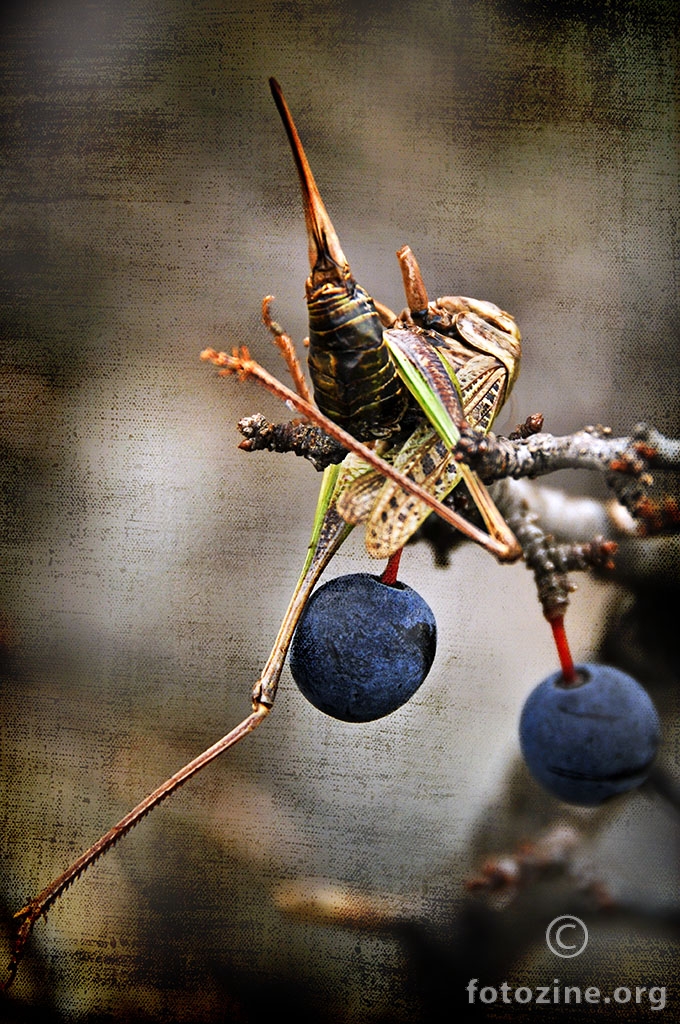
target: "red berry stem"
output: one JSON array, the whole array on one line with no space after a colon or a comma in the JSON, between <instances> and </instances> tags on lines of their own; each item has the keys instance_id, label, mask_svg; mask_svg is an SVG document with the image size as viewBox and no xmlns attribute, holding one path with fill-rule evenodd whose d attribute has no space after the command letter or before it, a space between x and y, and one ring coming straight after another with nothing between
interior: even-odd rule
<instances>
[{"instance_id":1,"label":"red berry stem","mask_svg":"<svg viewBox=\"0 0 680 1024\"><path fill-rule=\"evenodd\" d=\"M574 664L565 630L564 619L564 615L550 620L552 630L562 671L562 677L564 684L569 685L573 684L577 681L577 677Z\"/></svg>"},{"instance_id":2,"label":"red berry stem","mask_svg":"<svg viewBox=\"0 0 680 1024\"><path fill-rule=\"evenodd\" d=\"M398 574L401 557L403 550L403 546L390 556L386 566L380 578L381 583L392 587L397 581Z\"/></svg>"}]
</instances>

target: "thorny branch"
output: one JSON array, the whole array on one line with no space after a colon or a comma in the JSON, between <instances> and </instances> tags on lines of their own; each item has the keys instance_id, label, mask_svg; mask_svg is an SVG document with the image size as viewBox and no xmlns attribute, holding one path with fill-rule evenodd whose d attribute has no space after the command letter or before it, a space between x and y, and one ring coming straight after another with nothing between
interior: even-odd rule
<instances>
[{"instance_id":1,"label":"thorny branch","mask_svg":"<svg viewBox=\"0 0 680 1024\"><path fill-rule=\"evenodd\" d=\"M484 480L534 478L563 469L587 469L602 473L608 486L613 490L619 502L644 525L657 523L656 532L670 525L678 525L679 519L673 520L670 510L664 513L647 498L647 489L653 484L651 469L676 471L680 468L679 441L668 438L646 424L637 424L629 437L612 437L610 428L589 426L570 435L558 437L545 433L538 433L524 439L515 440L465 431L458 446L457 456L477 471Z\"/></svg>"},{"instance_id":2,"label":"thorny branch","mask_svg":"<svg viewBox=\"0 0 680 1024\"><path fill-rule=\"evenodd\" d=\"M347 453L345 448L337 441L330 437L320 428L303 421L295 420L280 424L271 424L261 414L257 413L240 420L238 426L245 439L239 446L242 450L249 451L269 450L282 453L291 452L312 462L316 469L321 471L329 466L343 461Z\"/></svg>"},{"instance_id":3,"label":"thorny branch","mask_svg":"<svg viewBox=\"0 0 680 1024\"><path fill-rule=\"evenodd\" d=\"M508 524L520 543L527 568L533 571L539 599L546 619L552 622L564 615L569 603L569 594L575 589L568 576L568 572L593 568L612 569L616 543L599 537L587 543L559 543L541 527L537 514L531 508L527 500L513 488L512 481L506 480L494 492L495 499Z\"/></svg>"}]
</instances>

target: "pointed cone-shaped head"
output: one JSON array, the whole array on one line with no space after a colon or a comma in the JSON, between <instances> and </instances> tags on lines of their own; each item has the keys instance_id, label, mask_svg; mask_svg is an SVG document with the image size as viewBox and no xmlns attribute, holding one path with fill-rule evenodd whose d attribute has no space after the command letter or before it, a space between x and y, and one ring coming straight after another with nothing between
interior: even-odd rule
<instances>
[{"instance_id":1,"label":"pointed cone-shaped head","mask_svg":"<svg viewBox=\"0 0 680 1024\"><path fill-rule=\"evenodd\" d=\"M279 84L274 78L270 78L269 83L276 105L281 117L290 143L300 180L308 238L310 267L311 271L310 282L314 288L329 280L347 279L350 275L349 266L320 195L291 114Z\"/></svg>"}]
</instances>

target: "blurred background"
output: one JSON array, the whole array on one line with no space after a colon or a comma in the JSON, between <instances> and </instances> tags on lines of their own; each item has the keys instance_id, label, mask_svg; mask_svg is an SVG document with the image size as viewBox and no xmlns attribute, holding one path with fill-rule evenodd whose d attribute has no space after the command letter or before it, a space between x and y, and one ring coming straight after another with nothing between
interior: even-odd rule
<instances>
[{"instance_id":1,"label":"blurred background","mask_svg":"<svg viewBox=\"0 0 680 1024\"><path fill-rule=\"evenodd\" d=\"M276 400L199 362L200 350L244 344L275 373L282 368L260 319L261 298L275 294L274 315L300 345L305 335L306 240L295 171L266 81L273 74L282 84L334 224L359 283L396 311L404 305L395 250L408 242L418 256L430 295L461 294L491 300L514 314L523 332L523 364L504 426L540 411L553 434L600 422L622 435L641 419L678 434L678 24L673 0L548 5L527 0L223 3L144 0L31 0L2 14L2 229L0 445L0 638L3 674L0 725L2 959L9 958L10 916L147 792L242 719L302 564L320 479L310 464L293 456L239 452L237 420L258 410L276 422L289 416ZM439 648L431 675L410 704L383 721L360 726L330 721L304 702L286 668L275 710L264 726L150 816L67 893L36 928L18 978L0 1006L7 1021L260 1021L290 1011L299 1020L389 1022L439 1020L441 997L472 1019L522 1020L531 1008L467 1005L466 982L525 984L664 985L678 997L678 815L669 802L639 792L597 811L571 810L542 795L518 762L517 721L525 696L557 663L529 573L465 546L440 570L425 544L408 549L400 577L423 595L438 616ZM666 729L661 763L677 780L677 576L669 549L663 580L579 581L567 622L576 659L605 656L634 668L658 701ZM502 897L465 888L486 860L557 827L569 829L568 860ZM577 961L557 961L545 947L545 928L559 912L576 912L589 922L591 945ZM327 572L373 571L356 530ZM292 914L296 894L331 890L332 914ZM604 498L602 481L575 472L555 478L554 485ZM623 1019L631 1006L597 1011ZM363 928L363 903L379 910Z\"/></svg>"}]
</instances>

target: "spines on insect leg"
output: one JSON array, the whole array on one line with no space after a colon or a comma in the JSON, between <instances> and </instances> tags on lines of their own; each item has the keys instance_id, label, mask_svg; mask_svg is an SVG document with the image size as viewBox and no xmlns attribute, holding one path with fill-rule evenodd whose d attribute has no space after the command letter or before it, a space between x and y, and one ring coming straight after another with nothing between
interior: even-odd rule
<instances>
[{"instance_id":1,"label":"spines on insect leg","mask_svg":"<svg viewBox=\"0 0 680 1024\"><path fill-rule=\"evenodd\" d=\"M195 758L154 790L70 865L66 870L14 915L18 922L7 978L0 990L7 990L12 983L34 926L41 916L45 916L56 901L89 867L135 827L148 814L190 779L229 748L251 733L269 713L270 707L261 703L256 705L248 716L225 736Z\"/></svg>"}]
</instances>

